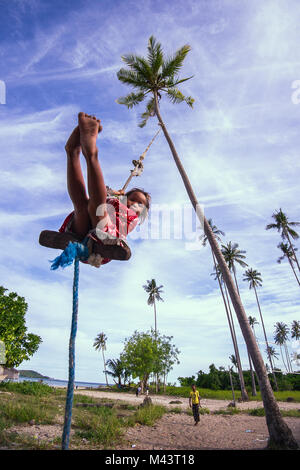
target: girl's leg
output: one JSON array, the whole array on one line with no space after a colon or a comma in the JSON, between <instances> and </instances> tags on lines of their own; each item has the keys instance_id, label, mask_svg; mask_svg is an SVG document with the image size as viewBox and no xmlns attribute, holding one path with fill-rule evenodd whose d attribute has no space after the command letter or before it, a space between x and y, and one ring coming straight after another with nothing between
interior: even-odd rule
<instances>
[{"instance_id":1,"label":"girl's leg","mask_svg":"<svg viewBox=\"0 0 300 470\"><path fill-rule=\"evenodd\" d=\"M98 134L102 129L99 120L84 113L79 113L78 118L80 133L80 141L82 149L82 152L86 159L87 165L88 193L89 193L88 208L88 213L93 227L96 227L99 221L107 217L106 206L107 191L99 161L98 160L98 150L96 144ZM96 216L96 211L100 205L102 208L101 215Z\"/></svg>"},{"instance_id":2,"label":"girl's leg","mask_svg":"<svg viewBox=\"0 0 300 470\"><path fill-rule=\"evenodd\" d=\"M91 223L88 211L88 197L86 193L86 190L80 162L80 153L81 149L80 142L80 136L79 127L77 126L73 131L66 144L65 148L67 155L67 183L68 191L74 207L74 218L72 224L72 231L80 236L84 237L91 227Z\"/></svg>"}]
</instances>

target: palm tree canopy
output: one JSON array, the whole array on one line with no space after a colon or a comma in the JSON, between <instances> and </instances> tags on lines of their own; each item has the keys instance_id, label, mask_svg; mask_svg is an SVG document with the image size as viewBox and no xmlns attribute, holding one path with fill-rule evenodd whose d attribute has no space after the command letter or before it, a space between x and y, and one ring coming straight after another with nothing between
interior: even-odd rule
<instances>
[{"instance_id":1,"label":"palm tree canopy","mask_svg":"<svg viewBox=\"0 0 300 470\"><path fill-rule=\"evenodd\" d=\"M300 339L300 322L295 320L292 322L291 333L291 337L296 339L296 340Z\"/></svg>"},{"instance_id":2,"label":"palm tree canopy","mask_svg":"<svg viewBox=\"0 0 300 470\"><path fill-rule=\"evenodd\" d=\"M287 325L285 323L281 322L277 322L274 326L275 326L275 332L274 337L275 343L280 345L284 344L287 340L288 339L289 329Z\"/></svg>"},{"instance_id":3,"label":"palm tree canopy","mask_svg":"<svg viewBox=\"0 0 300 470\"><path fill-rule=\"evenodd\" d=\"M298 239L299 237L298 233L291 228L292 226L296 226L300 225L300 222L293 222L289 221L287 215L283 212L281 208L280 207L279 211L275 211L272 215L272 217L275 221L275 223L268 224L266 227L266 230L272 229L276 229L281 232L282 239L287 238L287 233L294 239Z\"/></svg>"},{"instance_id":4,"label":"palm tree canopy","mask_svg":"<svg viewBox=\"0 0 300 470\"><path fill-rule=\"evenodd\" d=\"M123 362L119 359L108 359L106 362L106 366L111 370L107 370L107 374L108 374L114 377L122 377L124 373L124 366Z\"/></svg>"},{"instance_id":5,"label":"palm tree canopy","mask_svg":"<svg viewBox=\"0 0 300 470\"><path fill-rule=\"evenodd\" d=\"M275 358L276 359L278 359L278 354L275 349L271 346L267 346L266 351L268 355Z\"/></svg>"},{"instance_id":6,"label":"palm tree canopy","mask_svg":"<svg viewBox=\"0 0 300 470\"><path fill-rule=\"evenodd\" d=\"M155 279L151 279L153 280L147 280L147 284L143 286L144 290L149 294L148 300L147 301L148 305L153 305L153 304L156 300L159 301L163 301L163 300L160 294L163 293L162 289L163 285L157 286Z\"/></svg>"},{"instance_id":7,"label":"palm tree canopy","mask_svg":"<svg viewBox=\"0 0 300 470\"><path fill-rule=\"evenodd\" d=\"M243 281L248 281L249 283L249 287L250 289L256 287L261 287L262 285L261 273L256 270L254 270L251 268L249 268L249 269L245 271Z\"/></svg>"},{"instance_id":8,"label":"palm tree canopy","mask_svg":"<svg viewBox=\"0 0 300 470\"><path fill-rule=\"evenodd\" d=\"M255 324L259 324L259 323L256 319L255 317L249 316L248 319L250 325L252 328Z\"/></svg>"},{"instance_id":9,"label":"palm tree canopy","mask_svg":"<svg viewBox=\"0 0 300 470\"><path fill-rule=\"evenodd\" d=\"M246 258L243 254L247 252L246 251L238 249L239 244L230 242L226 245L221 245L221 250L226 262L230 270L233 271L235 268L235 263L237 263L243 267L245 267L249 265L242 260Z\"/></svg>"},{"instance_id":10,"label":"palm tree canopy","mask_svg":"<svg viewBox=\"0 0 300 470\"><path fill-rule=\"evenodd\" d=\"M294 254L291 248L288 243L285 243L281 242L277 247L282 250L283 255L278 258L277 262L280 263L286 258L290 259L291 261L295 261ZM292 245L293 247L294 252L298 251L297 250L297 248Z\"/></svg>"},{"instance_id":11,"label":"palm tree canopy","mask_svg":"<svg viewBox=\"0 0 300 470\"><path fill-rule=\"evenodd\" d=\"M101 350L106 350L106 346L107 336L102 332L98 334L94 341L93 347L97 350L103 349Z\"/></svg>"},{"instance_id":12,"label":"palm tree canopy","mask_svg":"<svg viewBox=\"0 0 300 470\"><path fill-rule=\"evenodd\" d=\"M180 103L184 101L192 108L194 100L191 96L185 97L178 88L179 84L193 77L179 79L179 73L184 60L191 49L189 45L185 45L176 51L172 57L166 58L164 56L161 44L152 36L148 40L147 58L138 55L130 54L122 56L122 60L126 64L127 68L121 68L117 74L118 79L123 83L134 88L135 91L125 96L118 99L117 103L122 104L130 108L139 104L150 94L150 97L147 103L145 112L141 115L142 120L139 126L144 127L150 117L155 115L155 104L154 93L160 98L163 92L172 103Z\"/></svg>"},{"instance_id":13,"label":"palm tree canopy","mask_svg":"<svg viewBox=\"0 0 300 470\"><path fill-rule=\"evenodd\" d=\"M217 226L213 224L213 222L211 218L209 219L208 220L208 224L209 224L211 228L213 233L214 233L215 237L218 241L221 241L221 239L220 235L225 236L225 233L217 228ZM199 239L202 239L202 245L205 246L208 240L207 236L204 234L200 236Z\"/></svg>"}]
</instances>

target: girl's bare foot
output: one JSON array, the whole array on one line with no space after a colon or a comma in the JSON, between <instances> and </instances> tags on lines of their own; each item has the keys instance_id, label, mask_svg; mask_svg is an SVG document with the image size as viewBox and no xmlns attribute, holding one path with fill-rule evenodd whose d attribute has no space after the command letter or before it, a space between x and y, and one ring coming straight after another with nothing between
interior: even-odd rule
<instances>
[{"instance_id":1,"label":"girl's bare foot","mask_svg":"<svg viewBox=\"0 0 300 470\"><path fill-rule=\"evenodd\" d=\"M99 133L102 129L100 122L96 117L88 115L82 112L78 113L78 119L80 135L80 142L84 156L87 157L97 154L97 150L96 141Z\"/></svg>"},{"instance_id":2,"label":"girl's bare foot","mask_svg":"<svg viewBox=\"0 0 300 470\"><path fill-rule=\"evenodd\" d=\"M72 132L65 146L65 149L68 154L72 154L75 151L80 153L81 149L80 138L80 133L79 126L77 126Z\"/></svg>"}]
</instances>

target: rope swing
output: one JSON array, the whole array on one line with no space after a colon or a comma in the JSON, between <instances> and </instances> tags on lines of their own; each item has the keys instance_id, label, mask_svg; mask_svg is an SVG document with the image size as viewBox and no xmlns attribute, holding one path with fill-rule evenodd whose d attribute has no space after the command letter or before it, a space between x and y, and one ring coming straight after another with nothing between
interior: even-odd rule
<instances>
[{"instance_id":1,"label":"rope swing","mask_svg":"<svg viewBox=\"0 0 300 470\"><path fill-rule=\"evenodd\" d=\"M81 240L75 234L67 232L63 233L45 230L40 233L39 242L42 246L57 249L61 249L64 251L51 262L51 270L57 270L59 267L64 268L74 263L73 292L73 302L71 328L69 343L69 359L68 382L65 409L65 413L62 440L62 450L68 450L69 446L71 426L73 401L75 376L75 342L77 329L78 307L79 271L79 261L85 262L93 256L100 256L104 258L123 260L128 260L131 255L130 248L125 244L109 245L101 245L97 243L91 243L89 236ZM133 177L141 175L144 169L143 162L147 152L160 131L160 128L138 160L133 160L134 169L130 170L131 174L125 183L121 191L115 191L108 187L108 195L117 196L124 192Z\"/></svg>"}]
</instances>

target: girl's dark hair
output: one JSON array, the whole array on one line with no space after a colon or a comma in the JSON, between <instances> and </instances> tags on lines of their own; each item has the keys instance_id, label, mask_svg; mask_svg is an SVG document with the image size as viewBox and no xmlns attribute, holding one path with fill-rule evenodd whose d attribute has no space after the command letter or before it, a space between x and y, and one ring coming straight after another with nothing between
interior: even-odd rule
<instances>
[{"instance_id":1,"label":"girl's dark hair","mask_svg":"<svg viewBox=\"0 0 300 470\"><path fill-rule=\"evenodd\" d=\"M126 192L125 195L128 199L129 196L135 192L139 192L143 194L145 196L146 200L146 206L140 216L141 223L144 222L150 208L151 198L150 194L144 190L139 188L132 188L132 189Z\"/></svg>"}]
</instances>

